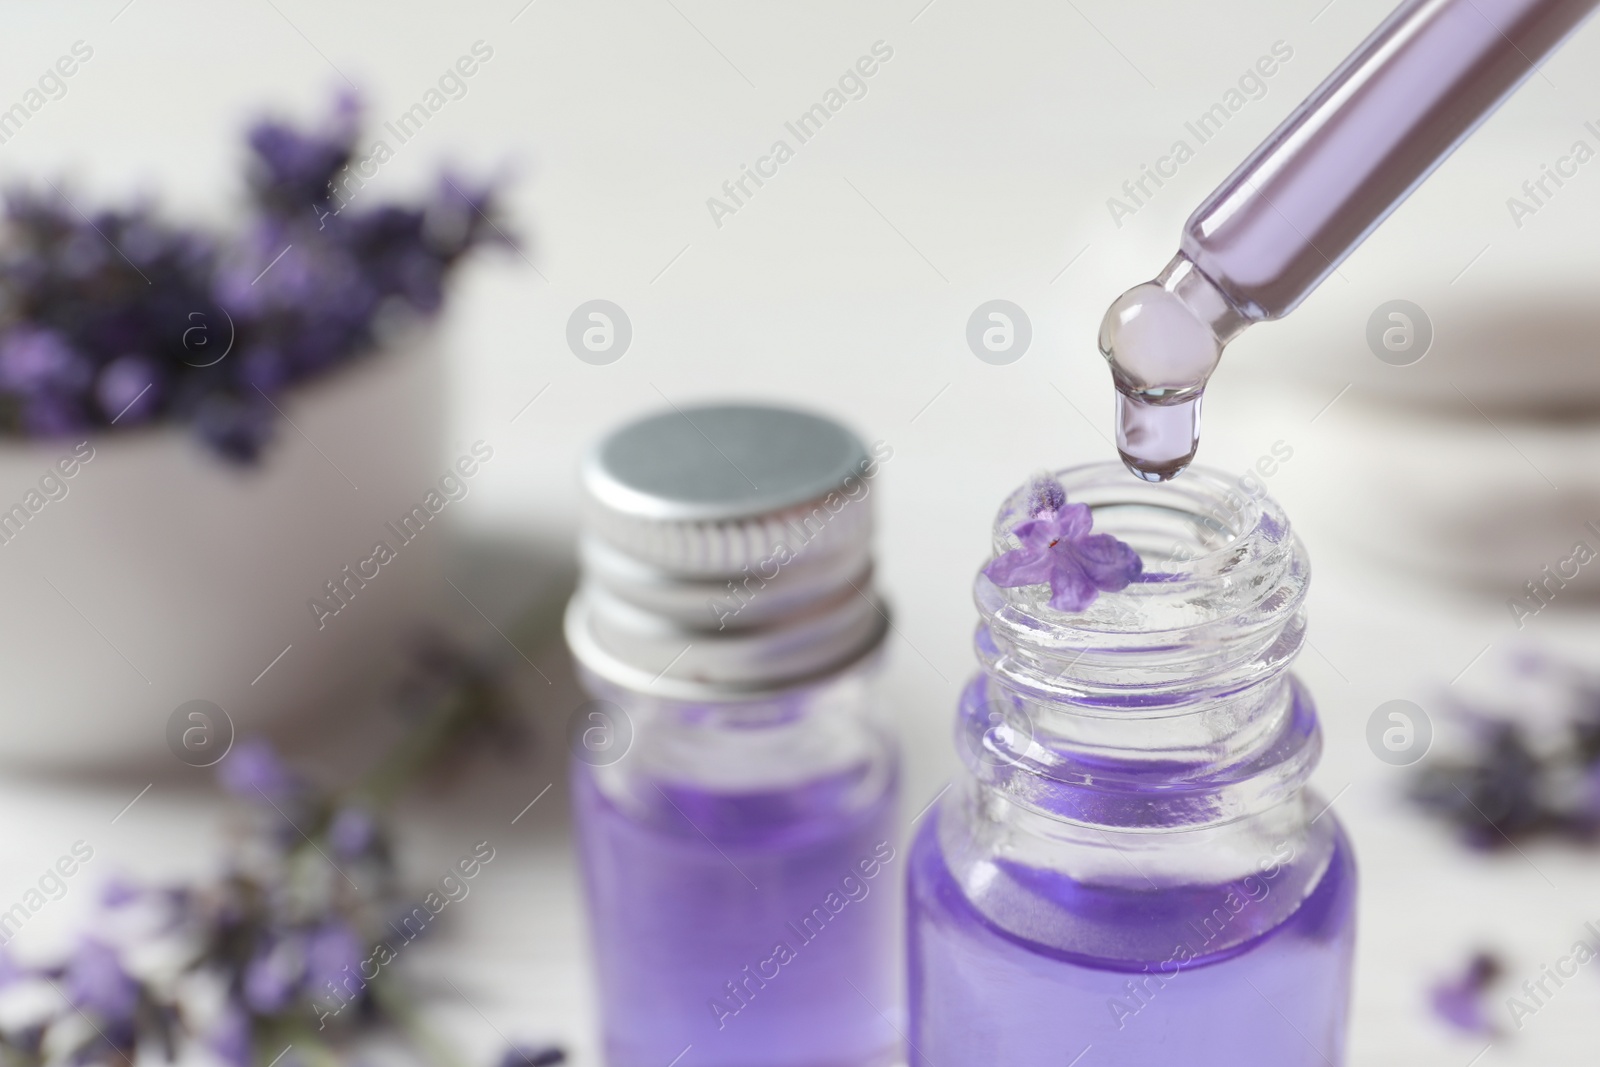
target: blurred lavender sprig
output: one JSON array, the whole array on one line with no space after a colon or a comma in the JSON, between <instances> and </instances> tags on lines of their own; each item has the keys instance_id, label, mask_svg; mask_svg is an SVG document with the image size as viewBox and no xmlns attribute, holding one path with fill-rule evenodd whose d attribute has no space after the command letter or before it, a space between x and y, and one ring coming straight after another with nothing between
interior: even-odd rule
<instances>
[{"instance_id":1,"label":"blurred lavender sprig","mask_svg":"<svg viewBox=\"0 0 1600 1067\"><path fill-rule=\"evenodd\" d=\"M474 749L507 752L520 737L502 671L436 635L419 642L400 696L409 729L358 781L338 789L321 788L262 740L240 739L217 768L220 787L241 803L245 817L219 877L204 883L153 887L116 879L104 886L98 912L67 957L43 966L23 966L0 948L0 1007L33 1004L32 1011L0 1010L0 1063L125 1065L153 1055L169 1060L198 1046L231 1067L262 1067L287 1051L278 1067L333 1067L362 1036L388 1026L399 1030L443 1067L461 1067L450 1050L423 1027L407 998L397 955L374 947L398 942L394 924L414 907L396 870L394 841L385 815L406 789L461 761ZM501 1067L558 1065L566 1058L559 1046L516 1045L506 1050Z\"/></svg>"},{"instance_id":2,"label":"blurred lavender sprig","mask_svg":"<svg viewBox=\"0 0 1600 1067\"><path fill-rule=\"evenodd\" d=\"M1429 989L1429 1004L1437 1018L1463 1033L1493 1037L1498 1031L1490 1013L1489 991L1505 971L1504 965L1494 953L1480 950L1473 953L1457 973L1439 980Z\"/></svg>"},{"instance_id":3,"label":"blurred lavender sprig","mask_svg":"<svg viewBox=\"0 0 1600 1067\"><path fill-rule=\"evenodd\" d=\"M1487 706L1458 700L1451 706L1469 741L1455 755L1430 757L1411 784L1408 794L1414 803L1452 825L1467 845L1489 850L1512 846L1534 837L1553 837L1586 844L1600 840L1600 674L1547 655L1526 652L1513 664L1538 706Z\"/></svg>"},{"instance_id":4,"label":"blurred lavender sprig","mask_svg":"<svg viewBox=\"0 0 1600 1067\"><path fill-rule=\"evenodd\" d=\"M284 392L372 352L401 323L438 312L449 273L474 247L505 241L491 187L446 174L423 203L404 205L345 195L359 127L355 101L343 97L321 129L304 129L269 119L249 129L248 208L238 231L220 234L163 221L147 204L128 209L81 209L59 185L8 191L0 243L0 434L53 436L166 422L188 423L217 454L237 462L255 461L277 425L272 402Z\"/></svg>"}]
</instances>

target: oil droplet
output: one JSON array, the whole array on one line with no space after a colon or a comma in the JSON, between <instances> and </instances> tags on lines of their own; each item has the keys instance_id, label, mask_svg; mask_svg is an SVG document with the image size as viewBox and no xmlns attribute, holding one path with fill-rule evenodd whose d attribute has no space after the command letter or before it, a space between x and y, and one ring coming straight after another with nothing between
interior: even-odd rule
<instances>
[{"instance_id":1,"label":"oil droplet","mask_svg":"<svg viewBox=\"0 0 1600 1067\"><path fill-rule=\"evenodd\" d=\"M1122 294L1109 308L1100 327L1099 347L1110 366L1118 395L1117 443L1120 456L1132 472L1146 481L1168 481L1193 460L1199 441L1201 395L1226 343L1249 323L1185 255L1179 253L1155 280L1140 284Z\"/></svg>"},{"instance_id":2,"label":"oil droplet","mask_svg":"<svg viewBox=\"0 0 1600 1067\"><path fill-rule=\"evenodd\" d=\"M1132 473L1148 482L1169 481L1190 464L1198 447L1202 395L1198 394L1175 403L1158 403L1138 394L1119 393L1116 424L1117 447L1122 460Z\"/></svg>"}]
</instances>

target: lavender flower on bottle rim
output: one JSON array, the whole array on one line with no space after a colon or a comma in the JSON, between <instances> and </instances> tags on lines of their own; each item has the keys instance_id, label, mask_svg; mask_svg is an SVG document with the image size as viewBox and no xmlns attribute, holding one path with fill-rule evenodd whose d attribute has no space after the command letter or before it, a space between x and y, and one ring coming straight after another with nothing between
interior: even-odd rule
<instances>
[{"instance_id":1,"label":"lavender flower on bottle rim","mask_svg":"<svg viewBox=\"0 0 1600 1067\"><path fill-rule=\"evenodd\" d=\"M983 574L1000 587L1020 587L1048 583L1051 591L1048 606L1058 611L1081 612L1094 603L1101 592L1121 591L1142 573L1143 562L1130 546L1109 534L1092 534L1092 513L1086 504L1067 503L1058 483L1059 497L1036 481L1029 489L1030 514L1037 505L1036 517L1021 522L1011 530L1022 546L1002 554L985 567Z\"/></svg>"},{"instance_id":2,"label":"lavender flower on bottle rim","mask_svg":"<svg viewBox=\"0 0 1600 1067\"><path fill-rule=\"evenodd\" d=\"M1035 518L1058 512L1066 503L1066 496L1064 488L1054 476L1047 474L1038 474L1029 484L1027 494L1027 512L1030 517Z\"/></svg>"}]
</instances>

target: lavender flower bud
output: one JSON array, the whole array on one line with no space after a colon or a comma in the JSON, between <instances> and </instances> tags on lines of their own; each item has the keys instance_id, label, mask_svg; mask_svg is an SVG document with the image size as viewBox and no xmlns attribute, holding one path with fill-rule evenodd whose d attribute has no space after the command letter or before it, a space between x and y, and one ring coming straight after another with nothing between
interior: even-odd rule
<instances>
[{"instance_id":1,"label":"lavender flower bud","mask_svg":"<svg viewBox=\"0 0 1600 1067\"><path fill-rule=\"evenodd\" d=\"M1054 476L1047 473L1041 473L1034 476L1028 487L1027 498L1027 507L1028 515L1035 518L1059 511L1066 503L1065 490Z\"/></svg>"}]
</instances>

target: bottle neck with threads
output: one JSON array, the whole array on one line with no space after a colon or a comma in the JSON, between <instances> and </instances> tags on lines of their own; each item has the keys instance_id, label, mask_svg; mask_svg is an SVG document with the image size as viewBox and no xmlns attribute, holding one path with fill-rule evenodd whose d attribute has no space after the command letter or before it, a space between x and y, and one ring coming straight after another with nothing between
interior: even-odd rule
<instances>
[{"instance_id":1,"label":"bottle neck with threads","mask_svg":"<svg viewBox=\"0 0 1600 1067\"><path fill-rule=\"evenodd\" d=\"M962 693L956 740L967 772L940 812L939 839L951 872L980 913L1015 935L1100 959L1144 960L1169 950L1172 928L1231 895L1260 903L1211 948L1223 951L1276 926L1313 890L1332 857L1339 833L1333 818L1320 818L1304 788L1320 754L1320 733L1310 696L1288 670L1304 639L1308 560L1279 505L1210 470L1194 469L1178 482L1146 483L1131 480L1118 464L1072 468L1058 475L1069 501L1090 505L1096 533L1109 533L1135 548L1145 565L1139 580L1074 614L1053 610L1045 586L998 587L980 574L974 589L981 619L975 639L982 669ZM1042 880L1067 881L1081 906L1065 924L1027 904ZM993 527L996 556L1017 546L1012 529L1029 517L1027 488L1008 498ZM1127 909L1093 904L1125 899L1138 894L1148 920L1136 929L1108 917Z\"/></svg>"},{"instance_id":2,"label":"bottle neck with threads","mask_svg":"<svg viewBox=\"0 0 1600 1067\"><path fill-rule=\"evenodd\" d=\"M839 423L806 412L748 404L719 404L668 410L621 427L600 442L584 463L580 583L566 614L566 635L587 691L595 698L573 718L572 753L612 802L637 817L688 803L673 789L730 798L724 813L731 822L750 818L753 796L790 792L789 807L826 806L847 810L883 798L894 777L894 755L873 679L889 615L873 583L872 520L875 475L890 449L867 445Z\"/></svg>"}]
</instances>

